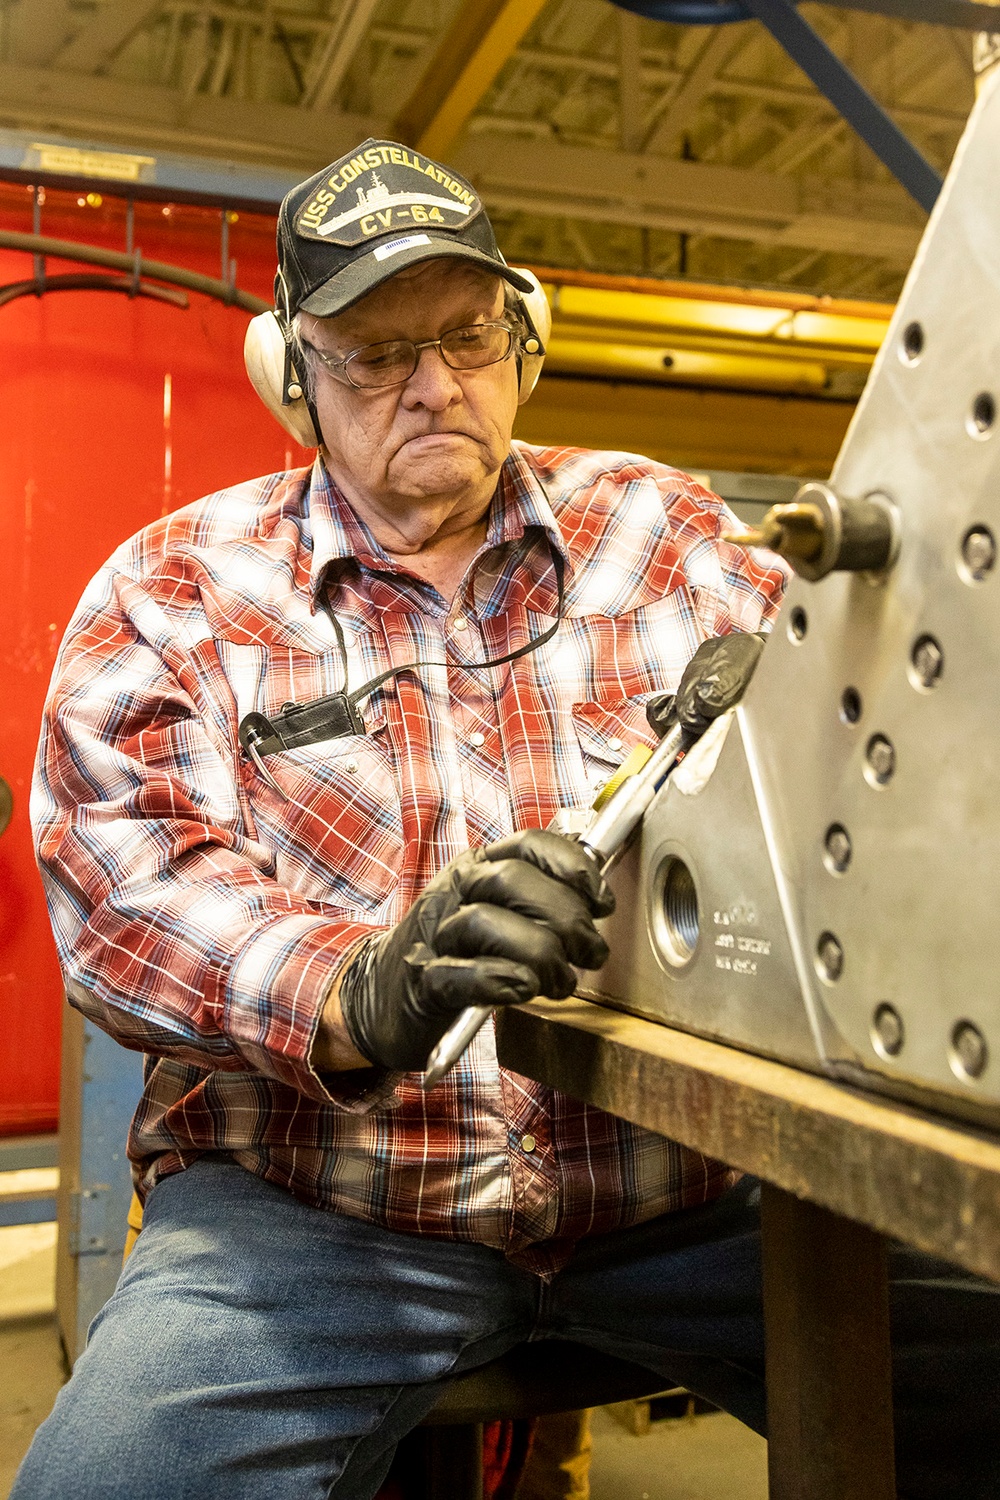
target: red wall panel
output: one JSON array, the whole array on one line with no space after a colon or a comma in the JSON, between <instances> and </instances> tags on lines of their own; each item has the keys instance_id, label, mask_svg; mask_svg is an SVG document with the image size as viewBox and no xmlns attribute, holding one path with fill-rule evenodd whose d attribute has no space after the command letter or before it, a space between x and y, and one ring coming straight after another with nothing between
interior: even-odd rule
<instances>
[{"instance_id":1,"label":"red wall panel","mask_svg":"<svg viewBox=\"0 0 1000 1500\"><path fill-rule=\"evenodd\" d=\"M62 988L30 841L28 795L41 708L59 641L85 583L119 543L149 521L218 487L307 459L259 404L243 372L241 348L248 314L192 293L188 310L106 291L59 291L0 305L0 552L4 573L0 596L0 772L14 791L14 815L0 842L0 1134L56 1127ZM221 217L218 209L135 204L135 241L145 256L221 276ZM126 233L124 202L49 192L41 209L41 233L124 250ZM274 267L274 222L270 217L242 214L228 226L229 254L236 259L239 286L269 298ZM0 228L31 231L33 194L22 186L0 185ZM30 256L0 250L0 285L33 276ZM49 261L51 273L83 268Z\"/></svg>"}]
</instances>

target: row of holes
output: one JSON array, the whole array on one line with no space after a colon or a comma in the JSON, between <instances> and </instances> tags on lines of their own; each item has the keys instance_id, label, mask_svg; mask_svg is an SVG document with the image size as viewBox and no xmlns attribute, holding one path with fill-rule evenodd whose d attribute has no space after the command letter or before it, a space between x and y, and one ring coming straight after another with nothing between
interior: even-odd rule
<instances>
[{"instance_id":1,"label":"row of holes","mask_svg":"<svg viewBox=\"0 0 1000 1500\"><path fill-rule=\"evenodd\" d=\"M976 397L966 421L966 429L971 437L982 439L989 435L995 423L997 412L995 399L990 392L981 392ZM907 366L914 366L920 362L926 343L924 330L920 322L914 321L905 326L899 349L900 360Z\"/></svg>"}]
</instances>

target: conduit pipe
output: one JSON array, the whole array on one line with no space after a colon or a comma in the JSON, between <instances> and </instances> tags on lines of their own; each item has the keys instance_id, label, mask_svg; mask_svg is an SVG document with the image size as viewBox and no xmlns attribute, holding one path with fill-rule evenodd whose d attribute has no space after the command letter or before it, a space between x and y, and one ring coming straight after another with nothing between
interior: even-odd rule
<instances>
[{"instance_id":1,"label":"conduit pipe","mask_svg":"<svg viewBox=\"0 0 1000 1500\"><path fill-rule=\"evenodd\" d=\"M137 284L140 276L178 286L206 295L254 314L270 310L270 303L227 282L167 263L145 260L138 250L130 254L34 234L0 230L0 248L21 251L33 255L97 265L132 274Z\"/></svg>"}]
</instances>

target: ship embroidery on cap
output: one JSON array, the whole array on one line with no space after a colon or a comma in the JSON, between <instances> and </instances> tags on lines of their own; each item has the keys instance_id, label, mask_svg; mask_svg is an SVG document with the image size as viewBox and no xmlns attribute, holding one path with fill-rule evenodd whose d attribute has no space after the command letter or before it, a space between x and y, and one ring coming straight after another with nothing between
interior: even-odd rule
<instances>
[{"instance_id":1,"label":"ship embroidery on cap","mask_svg":"<svg viewBox=\"0 0 1000 1500\"><path fill-rule=\"evenodd\" d=\"M453 177L442 168L411 151L387 142L375 142L348 158L342 158L300 212L295 221L296 232L305 238L352 246L386 233L432 225L441 231L463 228L481 210L481 201L468 184Z\"/></svg>"}]
</instances>

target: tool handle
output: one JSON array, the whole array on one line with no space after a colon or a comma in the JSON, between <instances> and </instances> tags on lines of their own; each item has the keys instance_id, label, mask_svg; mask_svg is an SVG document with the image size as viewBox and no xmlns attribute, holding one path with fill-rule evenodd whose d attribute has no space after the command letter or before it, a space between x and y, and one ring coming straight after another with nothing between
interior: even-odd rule
<instances>
[{"instance_id":1,"label":"tool handle","mask_svg":"<svg viewBox=\"0 0 1000 1500\"><path fill-rule=\"evenodd\" d=\"M460 1013L431 1052L422 1082L423 1091L428 1091L441 1081L462 1055L482 1026L492 1014L492 1006L469 1006Z\"/></svg>"},{"instance_id":2,"label":"tool handle","mask_svg":"<svg viewBox=\"0 0 1000 1500\"><path fill-rule=\"evenodd\" d=\"M622 850L642 818L651 801L685 745L685 731L678 725L667 733L644 766L621 786L597 816L589 829L580 836L580 842L594 855L604 872ZM471 1006L462 1011L444 1034L432 1052L422 1082L423 1091L431 1090L450 1071L492 1012L491 1007Z\"/></svg>"}]
</instances>

